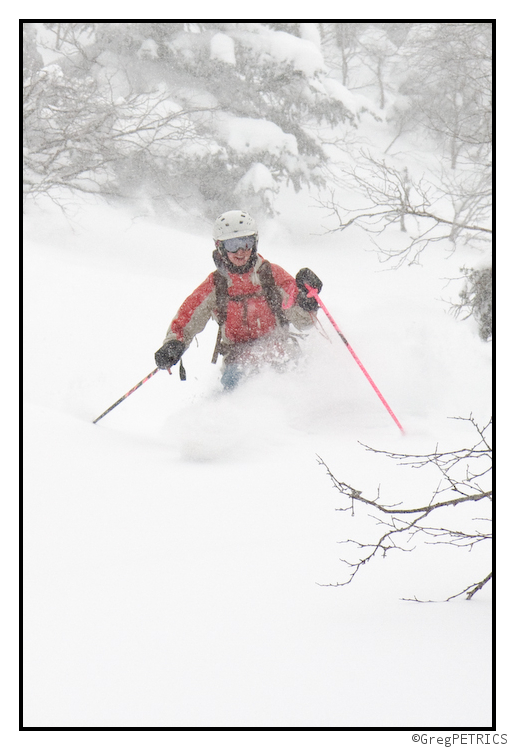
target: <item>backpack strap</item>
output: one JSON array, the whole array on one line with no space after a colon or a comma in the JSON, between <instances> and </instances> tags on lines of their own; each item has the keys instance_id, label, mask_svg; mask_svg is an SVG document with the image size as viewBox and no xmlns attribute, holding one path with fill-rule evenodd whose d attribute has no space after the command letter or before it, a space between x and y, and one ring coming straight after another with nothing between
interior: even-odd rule
<instances>
[{"instance_id":1,"label":"backpack strap","mask_svg":"<svg viewBox=\"0 0 515 750\"><path fill-rule=\"evenodd\" d=\"M216 365L219 354L223 354L222 348L222 328L227 316L228 298L228 286L226 277L216 269L214 275L214 280L216 299L217 316L219 325L217 338L211 362Z\"/></svg>"},{"instance_id":2,"label":"backpack strap","mask_svg":"<svg viewBox=\"0 0 515 750\"><path fill-rule=\"evenodd\" d=\"M267 303L274 314L281 327L287 327L289 323L282 307L282 296L273 276L272 268L269 261L264 261L258 271L258 275L262 286Z\"/></svg>"}]
</instances>

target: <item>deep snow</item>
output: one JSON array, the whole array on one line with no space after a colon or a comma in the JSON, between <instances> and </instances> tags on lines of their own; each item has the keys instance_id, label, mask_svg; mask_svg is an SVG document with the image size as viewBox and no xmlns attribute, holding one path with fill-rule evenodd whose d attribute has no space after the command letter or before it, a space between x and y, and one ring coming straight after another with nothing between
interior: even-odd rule
<instances>
[{"instance_id":1,"label":"deep snow","mask_svg":"<svg viewBox=\"0 0 515 750\"><path fill-rule=\"evenodd\" d=\"M384 450L419 452L464 447L467 426L448 417L473 415L480 422L489 419L491 405L490 345L479 341L472 322L455 321L442 301L442 280L456 275L463 258L433 252L422 265L386 272L374 253L364 252L360 234L315 235L318 218L307 197L283 198L280 218L262 226L259 252L294 273L302 266L311 266L324 281L323 299L407 431L403 437L329 324L319 315L326 337L313 330L305 342L306 362L290 377L266 373L230 395L220 393L218 368L210 364L217 328L210 323L185 356L188 380L161 372L94 426L91 421L154 368L153 356L179 303L212 271L210 225L186 231L91 201L65 215L52 204L29 210L25 218L25 472L24 535L25 561L25 727L320 727L488 727L491 723L491 589L487 587L471 601L420 605L400 601L400 597L444 598L484 575L489 555L428 548L370 563L348 588L320 587L346 577L339 540L353 535L361 520L333 510L342 504L315 455L320 455L338 477L372 494L378 486L393 496L429 498L439 477L400 467L365 450L359 442Z\"/></svg>"}]
</instances>

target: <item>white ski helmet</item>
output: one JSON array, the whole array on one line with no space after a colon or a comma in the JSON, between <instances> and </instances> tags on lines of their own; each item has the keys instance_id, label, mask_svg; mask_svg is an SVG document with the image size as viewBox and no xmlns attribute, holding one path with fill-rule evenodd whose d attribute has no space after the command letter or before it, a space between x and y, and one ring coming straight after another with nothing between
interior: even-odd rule
<instances>
[{"instance_id":1,"label":"white ski helmet","mask_svg":"<svg viewBox=\"0 0 515 750\"><path fill-rule=\"evenodd\" d=\"M255 236L257 244L258 236L257 225L254 219L247 213L241 210L231 210L219 216L216 220L213 227L213 238L216 242L238 237Z\"/></svg>"}]
</instances>

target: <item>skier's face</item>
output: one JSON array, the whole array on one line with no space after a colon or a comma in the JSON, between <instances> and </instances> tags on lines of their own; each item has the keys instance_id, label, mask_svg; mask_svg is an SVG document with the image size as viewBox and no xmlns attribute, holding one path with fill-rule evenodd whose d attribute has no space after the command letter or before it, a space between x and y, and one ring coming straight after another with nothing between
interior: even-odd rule
<instances>
[{"instance_id":1,"label":"skier's face","mask_svg":"<svg viewBox=\"0 0 515 750\"><path fill-rule=\"evenodd\" d=\"M252 249L239 248L234 252L227 252L228 259L234 266L241 267L245 266L249 262L252 251Z\"/></svg>"}]
</instances>

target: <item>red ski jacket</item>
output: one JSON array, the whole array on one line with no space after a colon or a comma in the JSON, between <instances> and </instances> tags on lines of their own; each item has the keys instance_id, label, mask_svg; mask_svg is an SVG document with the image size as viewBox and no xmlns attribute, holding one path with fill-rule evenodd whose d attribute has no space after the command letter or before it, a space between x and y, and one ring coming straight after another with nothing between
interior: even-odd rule
<instances>
[{"instance_id":1,"label":"red ski jacket","mask_svg":"<svg viewBox=\"0 0 515 750\"><path fill-rule=\"evenodd\" d=\"M245 274L227 273L227 289L228 299L226 319L222 323L221 340L225 347L256 340L274 331L279 324L266 299L258 272L265 260L259 255L252 269ZM188 347L194 337L204 329L209 319L213 318L220 323L215 283L215 271L207 278L182 304L170 325L164 343L174 339L181 341ZM295 302L298 290L295 279L277 264L270 264L275 284L283 300L285 318L299 330L312 326L314 321L310 313L300 308Z\"/></svg>"}]
</instances>

